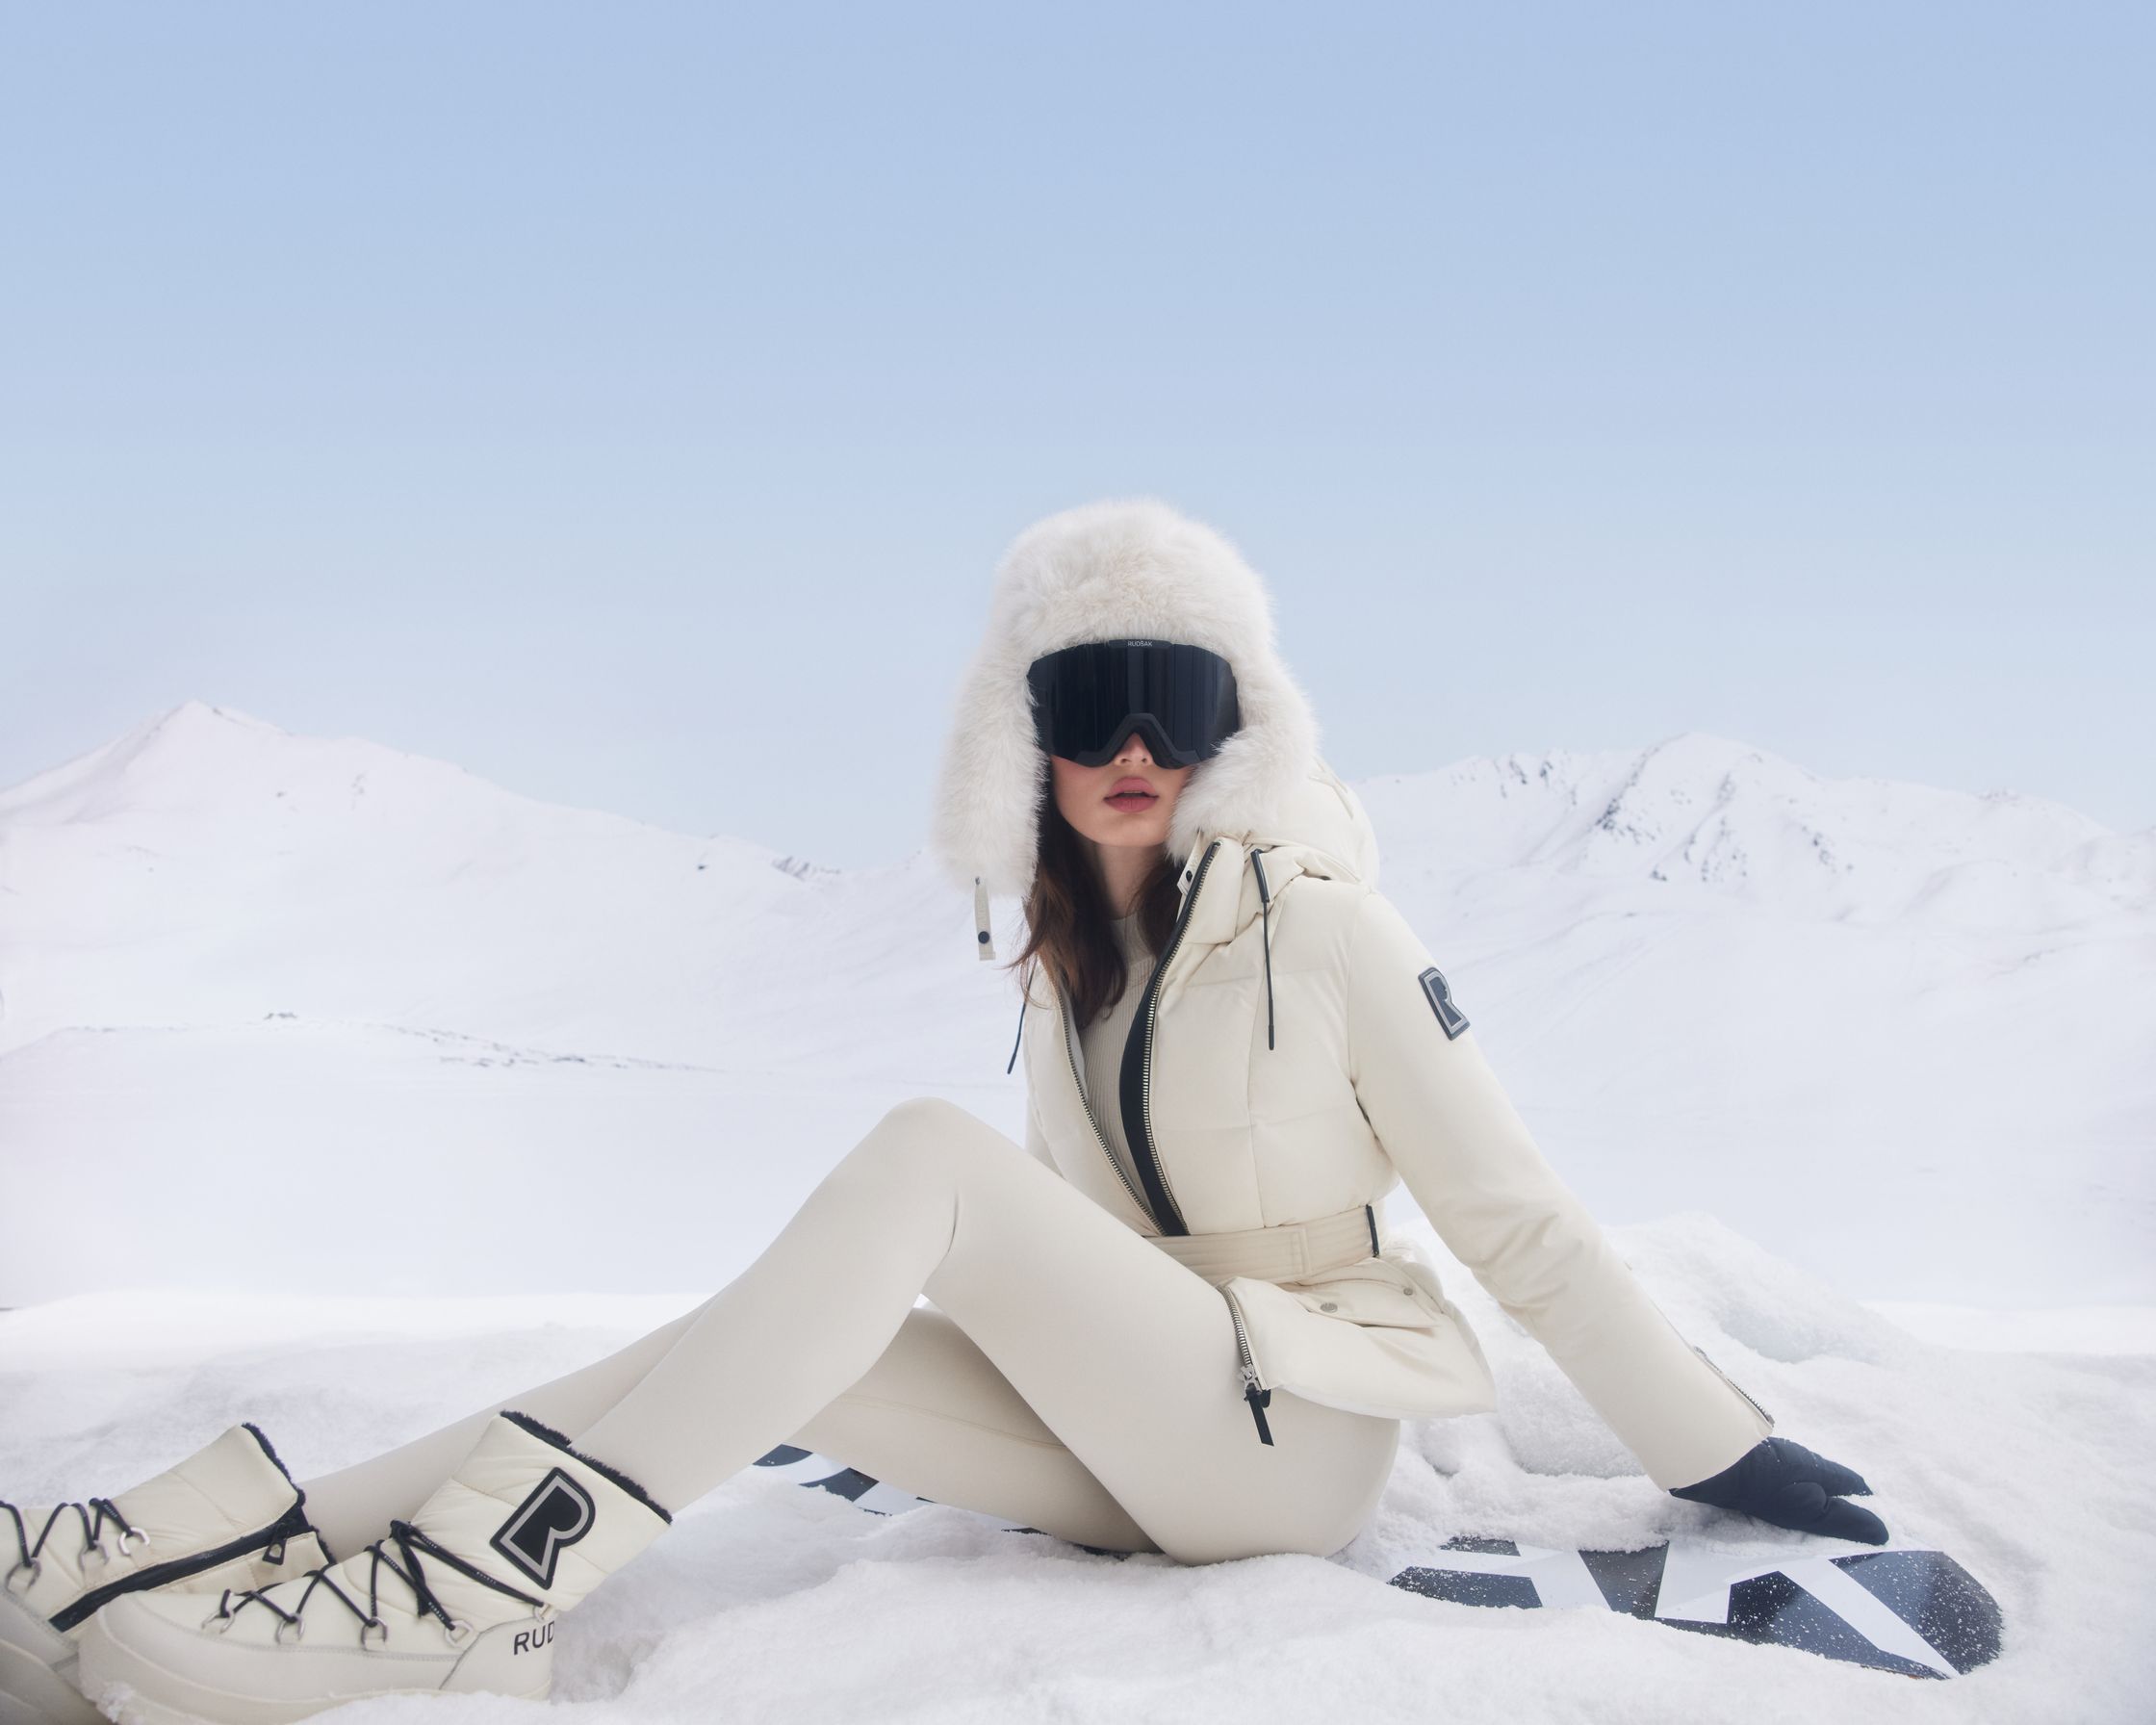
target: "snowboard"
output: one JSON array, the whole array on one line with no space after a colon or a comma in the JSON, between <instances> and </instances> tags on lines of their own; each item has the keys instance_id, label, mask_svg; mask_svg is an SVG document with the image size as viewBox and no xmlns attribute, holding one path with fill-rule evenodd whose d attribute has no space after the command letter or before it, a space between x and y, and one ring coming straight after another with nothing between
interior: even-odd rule
<instances>
[{"instance_id":1,"label":"snowboard","mask_svg":"<svg viewBox=\"0 0 2156 1725\"><path fill-rule=\"evenodd\" d=\"M1890 1545L1842 1554L1734 1554L1687 1538L1624 1552L1549 1548L1499 1538L1455 1535L1393 1575L1389 1584L1430 1599L1476 1607L1582 1609L1617 1611L1689 1632L1806 1651L1828 1659L1916 1678L1952 1678L1988 1662L2000 1652L2002 1617L1996 1600L1959 1562L1940 1551ZM834 1494L875 1514L902 1514L932 1503L810 1451L780 1445L755 1464L770 1477ZM1015 1532L1041 1532L996 1516L980 1518ZM1081 1548L1116 1558L1131 1555L1087 1546Z\"/></svg>"}]
</instances>

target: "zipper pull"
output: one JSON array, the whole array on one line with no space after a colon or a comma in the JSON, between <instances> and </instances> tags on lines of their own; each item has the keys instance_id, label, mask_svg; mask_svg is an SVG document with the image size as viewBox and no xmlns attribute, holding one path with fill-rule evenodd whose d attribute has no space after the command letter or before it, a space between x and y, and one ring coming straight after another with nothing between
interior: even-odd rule
<instances>
[{"instance_id":1,"label":"zipper pull","mask_svg":"<svg viewBox=\"0 0 2156 1725\"><path fill-rule=\"evenodd\" d=\"M1273 1442L1262 1409L1270 1404L1270 1391L1258 1389L1256 1375L1253 1368L1245 1366L1243 1373L1245 1386L1245 1397L1251 1410L1261 1441L1270 1446Z\"/></svg>"}]
</instances>

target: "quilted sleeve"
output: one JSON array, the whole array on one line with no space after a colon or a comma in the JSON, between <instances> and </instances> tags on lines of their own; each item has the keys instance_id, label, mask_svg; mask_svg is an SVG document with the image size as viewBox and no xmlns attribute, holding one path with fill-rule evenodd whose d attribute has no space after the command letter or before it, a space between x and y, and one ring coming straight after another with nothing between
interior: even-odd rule
<instances>
[{"instance_id":1,"label":"quilted sleeve","mask_svg":"<svg viewBox=\"0 0 2156 1725\"><path fill-rule=\"evenodd\" d=\"M1349 940L1347 1020L1350 1075L1360 1107L1406 1187L1446 1244L1503 1309L1536 1339L1663 1489L1695 1483L1728 1467L1772 1429L1772 1419L1676 1330L1579 1201L1546 1160L1498 1080L1425 947L1397 908L1373 889L1359 907Z\"/></svg>"}]
</instances>

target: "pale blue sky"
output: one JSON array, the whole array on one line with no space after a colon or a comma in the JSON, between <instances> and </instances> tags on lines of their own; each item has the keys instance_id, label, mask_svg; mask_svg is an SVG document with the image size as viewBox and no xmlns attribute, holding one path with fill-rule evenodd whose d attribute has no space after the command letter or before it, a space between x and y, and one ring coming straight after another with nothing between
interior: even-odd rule
<instances>
[{"instance_id":1,"label":"pale blue sky","mask_svg":"<svg viewBox=\"0 0 2156 1725\"><path fill-rule=\"evenodd\" d=\"M853 7L69 4L0 13L0 783L27 777L192 695L307 732L356 734L447 758L516 789L858 865L918 847L951 688L977 636L993 559L1027 520L1096 495L1150 491L1216 522L1275 583L1285 645L1346 776L1432 768L1469 753L1639 746L1690 728L1739 737L1816 770L2054 796L2121 828L2156 822L2156 682L2151 11L2144 6Z\"/></svg>"}]
</instances>

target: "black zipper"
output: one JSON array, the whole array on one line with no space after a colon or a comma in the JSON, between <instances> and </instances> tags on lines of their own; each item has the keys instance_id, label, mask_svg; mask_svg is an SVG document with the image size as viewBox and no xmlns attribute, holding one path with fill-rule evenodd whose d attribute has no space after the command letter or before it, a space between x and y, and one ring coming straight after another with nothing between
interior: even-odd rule
<instances>
[{"instance_id":1,"label":"black zipper","mask_svg":"<svg viewBox=\"0 0 2156 1725\"><path fill-rule=\"evenodd\" d=\"M1162 1233L1182 1236L1190 1232L1167 1185L1153 1144L1149 1116L1150 1085L1160 987L1166 970L1184 935L1208 868L1222 841L1215 838L1202 856L1168 940L1149 977L1133 1034L1140 1057L1135 1071L1127 1049L1120 1075L1120 1102L1126 1137Z\"/></svg>"},{"instance_id":2,"label":"black zipper","mask_svg":"<svg viewBox=\"0 0 2156 1725\"><path fill-rule=\"evenodd\" d=\"M269 1547L282 1540L287 1541L312 1531L300 1502L295 1502L276 1524L211 1551L146 1568L86 1593L49 1619L53 1628L64 1633L91 1616L107 1603L124 1593L162 1586Z\"/></svg>"},{"instance_id":3,"label":"black zipper","mask_svg":"<svg viewBox=\"0 0 2156 1725\"><path fill-rule=\"evenodd\" d=\"M1087 1094L1070 1032L1070 1016L1067 997L1057 983L1059 1009L1064 1029L1064 1043L1083 1106L1104 1156L1132 1198L1139 1211L1158 1225L1143 1198L1131 1181L1121 1163L1116 1158Z\"/></svg>"},{"instance_id":4,"label":"black zipper","mask_svg":"<svg viewBox=\"0 0 2156 1725\"><path fill-rule=\"evenodd\" d=\"M1263 1411L1270 1403L1270 1388L1261 1389L1242 1315L1234 1297L1224 1286L1219 1289L1228 1305L1241 1357L1245 1398L1251 1411L1261 1442L1267 1445L1274 1443Z\"/></svg>"}]
</instances>

